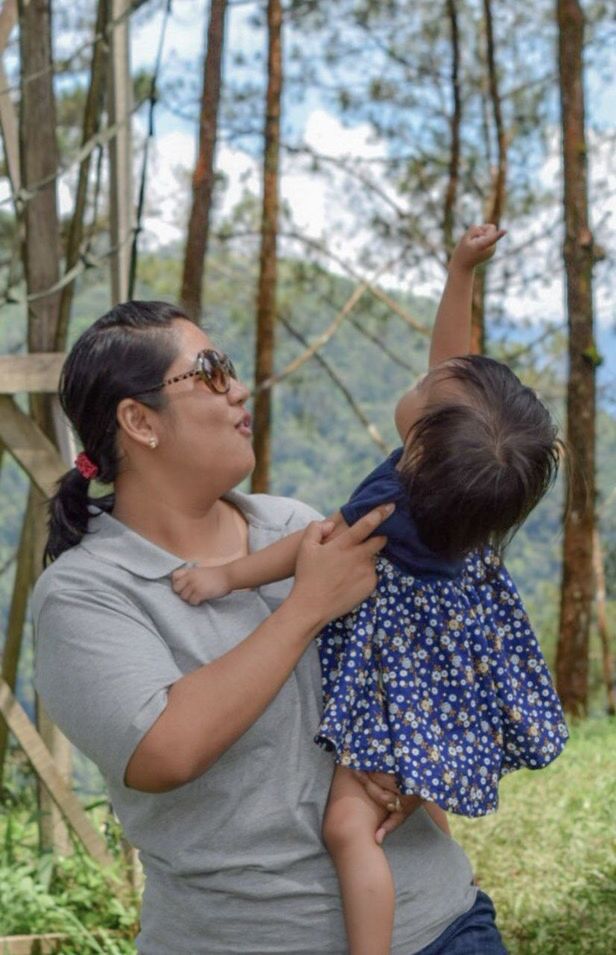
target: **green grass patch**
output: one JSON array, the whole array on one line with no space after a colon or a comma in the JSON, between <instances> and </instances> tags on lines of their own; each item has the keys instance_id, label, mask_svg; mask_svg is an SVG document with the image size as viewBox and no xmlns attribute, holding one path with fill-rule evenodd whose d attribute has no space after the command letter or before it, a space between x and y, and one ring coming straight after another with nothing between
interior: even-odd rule
<instances>
[{"instance_id":1,"label":"green grass patch","mask_svg":"<svg viewBox=\"0 0 616 955\"><path fill-rule=\"evenodd\" d=\"M481 887L491 895L497 907L499 925L512 955L615 955L616 943L616 721L605 718L573 726L571 738L561 756L549 767L538 772L520 771L502 780L499 812L482 820L451 819L453 833L469 854Z\"/></svg>"},{"instance_id":2,"label":"green grass patch","mask_svg":"<svg viewBox=\"0 0 616 955\"><path fill-rule=\"evenodd\" d=\"M138 899L129 896L124 885L125 876L119 828L104 801L89 813L93 823L105 837L109 848L116 859L114 871L104 873L75 840L72 854L65 858L55 858L49 853L40 851L38 843L38 815L33 786L25 786L10 784L3 790L0 805L0 936L40 934L59 932L67 936L61 947L62 955L134 955L138 918Z\"/></svg>"}]
</instances>

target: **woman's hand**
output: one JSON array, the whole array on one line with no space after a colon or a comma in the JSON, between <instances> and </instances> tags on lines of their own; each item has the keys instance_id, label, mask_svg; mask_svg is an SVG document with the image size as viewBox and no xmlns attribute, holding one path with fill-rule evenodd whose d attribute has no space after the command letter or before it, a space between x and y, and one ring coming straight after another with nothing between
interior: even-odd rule
<instances>
[{"instance_id":1,"label":"woman's hand","mask_svg":"<svg viewBox=\"0 0 616 955\"><path fill-rule=\"evenodd\" d=\"M392 832L423 804L423 800L417 796L405 796L400 794L394 775L377 772L369 773L356 771L354 774L372 800L380 806L386 809L388 813L375 834L376 842L381 845L388 834Z\"/></svg>"},{"instance_id":2,"label":"woman's hand","mask_svg":"<svg viewBox=\"0 0 616 955\"><path fill-rule=\"evenodd\" d=\"M314 623L319 629L331 620L348 612L370 594L376 586L374 559L387 540L383 536L369 537L394 510L394 504L387 504L374 509L351 526L331 537L335 526L332 521L314 522L307 527L297 555L294 587L288 600L298 604L303 614L314 617Z\"/></svg>"}]
</instances>

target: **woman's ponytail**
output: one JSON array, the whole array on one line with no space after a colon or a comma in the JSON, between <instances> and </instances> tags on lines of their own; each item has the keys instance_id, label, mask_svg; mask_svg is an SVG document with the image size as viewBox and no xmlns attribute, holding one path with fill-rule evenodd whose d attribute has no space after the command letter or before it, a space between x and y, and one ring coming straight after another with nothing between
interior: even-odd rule
<instances>
[{"instance_id":1,"label":"woman's ponytail","mask_svg":"<svg viewBox=\"0 0 616 955\"><path fill-rule=\"evenodd\" d=\"M74 467L58 481L56 492L49 502L49 516L48 521L49 535L44 554L44 564L53 561L64 551L79 543L87 530L89 515L89 481Z\"/></svg>"}]
</instances>

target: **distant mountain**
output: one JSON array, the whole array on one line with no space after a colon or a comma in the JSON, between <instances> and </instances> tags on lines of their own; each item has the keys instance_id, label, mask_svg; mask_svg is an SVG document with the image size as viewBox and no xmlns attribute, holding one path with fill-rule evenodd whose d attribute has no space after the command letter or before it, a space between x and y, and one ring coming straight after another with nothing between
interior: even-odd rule
<instances>
[{"instance_id":1,"label":"distant mountain","mask_svg":"<svg viewBox=\"0 0 616 955\"><path fill-rule=\"evenodd\" d=\"M377 464L383 455L323 366L313 359L274 389L272 493L298 497L326 513L340 505L360 479ZM391 448L397 443L392 412L397 397L426 369L427 339L367 292L320 354ZM560 567L562 483L537 508L510 548L508 562L549 643L554 640ZM254 264L222 252L208 263L206 325L213 339L232 354L243 377L250 382L253 368ZM281 264L279 300L282 319L307 340L313 341L332 321L354 290L353 282L306 263L288 261ZM516 369L525 380L540 389L559 420L563 420L564 339L554 337L517 360ZM15 467L4 466L0 480L0 569L16 548L25 494L25 482ZM179 262L174 256L142 258L138 297L174 300L179 283ZM608 405L598 416L598 458L601 501L609 497L616 477L616 420ZM89 280L80 287L74 310L72 338L109 307L107 287ZM0 346L4 352L18 349L25 340L23 309L11 305L0 310ZM305 348L282 324L278 330L277 369L282 369ZM419 324L430 325L435 311L434 301L399 296L399 305ZM616 555L616 502L612 500L611 509L602 515L602 527L607 553ZM9 566L0 576L0 600L6 617L12 574ZM606 333L599 345L606 352L615 353L614 336ZM511 329L506 334L508 353L516 349ZM528 332L519 338L520 347L528 343ZM502 328L491 330L494 338L502 338Z\"/></svg>"}]
</instances>

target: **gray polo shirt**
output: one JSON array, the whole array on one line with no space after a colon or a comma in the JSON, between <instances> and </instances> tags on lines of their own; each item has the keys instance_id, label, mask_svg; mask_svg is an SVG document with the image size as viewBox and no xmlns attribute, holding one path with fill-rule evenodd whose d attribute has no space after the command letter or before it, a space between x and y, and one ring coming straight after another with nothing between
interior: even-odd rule
<instances>
[{"instance_id":1,"label":"gray polo shirt","mask_svg":"<svg viewBox=\"0 0 616 955\"><path fill-rule=\"evenodd\" d=\"M50 714L64 732L102 770L116 812L131 843L139 849L147 878L137 950L144 955L344 955L346 944L335 872L321 841L320 826L332 772L332 760L312 742L320 711L320 676L317 649L312 645L262 716L203 776L166 794L148 794L127 788L123 781L127 763L136 746L166 706L168 688L182 676L228 651L257 627L290 591L289 581L241 592L193 608L172 592L169 575L184 563L107 515L93 516L89 533L78 546L64 553L38 580L33 600L36 631L36 686ZM460 846L443 834L420 809L385 842L398 889L394 955L410 955L435 939L451 921L472 906L475 895L469 863ZM234 492L228 497L241 508L248 522L250 550L256 550L320 517L308 507L288 499Z\"/></svg>"}]
</instances>

